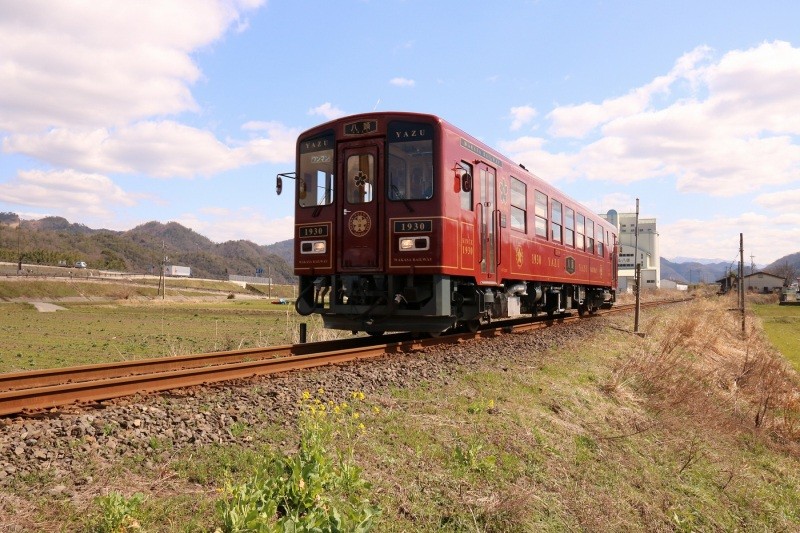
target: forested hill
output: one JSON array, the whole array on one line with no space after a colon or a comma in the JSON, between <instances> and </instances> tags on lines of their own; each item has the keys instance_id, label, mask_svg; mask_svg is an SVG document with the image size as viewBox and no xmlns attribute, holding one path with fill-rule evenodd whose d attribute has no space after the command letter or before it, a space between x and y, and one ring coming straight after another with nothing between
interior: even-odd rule
<instances>
[{"instance_id":1,"label":"forested hill","mask_svg":"<svg viewBox=\"0 0 800 533\"><path fill-rule=\"evenodd\" d=\"M38 220L21 220L15 213L0 213L0 261L16 262L21 258L26 264L58 265L61 260L73 265L74 261L86 261L90 268L104 269L138 273L158 272L163 256L168 257L168 264L190 266L194 277L226 279L228 274L254 276L258 269L263 269L265 277L269 272L276 283L294 283L291 263L292 251L291 240L266 246L243 240L216 243L186 227L174 222L165 223L149 222L127 231L95 229L57 217L48 217Z\"/></svg>"}]
</instances>

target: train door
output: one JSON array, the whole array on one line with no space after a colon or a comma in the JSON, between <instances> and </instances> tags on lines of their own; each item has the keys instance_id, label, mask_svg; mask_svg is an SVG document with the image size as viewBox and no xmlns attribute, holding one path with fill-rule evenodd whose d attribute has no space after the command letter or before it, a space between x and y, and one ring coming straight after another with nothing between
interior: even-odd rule
<instances>
[{"instance_id":1,"label":"train door","mask_svg":"<svg viewBox=\"0 0 800 533\"><path fill-rule=\"evenodd\" d=\"M383 168L383 149L380 141L360 141L340 144L338 148L339 180L339 189L341 193L337 195L338 223L338 232L341 250L338 256L338 269L343 272L351 272L379 270L383 267L383 248L380 236L383 229L381 218L383 208L382 195L382 180L379 174Z\"/></svg>"},{"instance_id":2,"label":"train door","mask_svg":"<svg viewBox=\"0 0 800 533\"><path fill-rule=\"evenodd\" d=\"M499 229L497 225L498 216L496 194L496 170L481 162L476 168L478 175L480 207L480 222L481 256L480 266L482 283L498 283L498 276Z\"/></svg>"}]
</instances>

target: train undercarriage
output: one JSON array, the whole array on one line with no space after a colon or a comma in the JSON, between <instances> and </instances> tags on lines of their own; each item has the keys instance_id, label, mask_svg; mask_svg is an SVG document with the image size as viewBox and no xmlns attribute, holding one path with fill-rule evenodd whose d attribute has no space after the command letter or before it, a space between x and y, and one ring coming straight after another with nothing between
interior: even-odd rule
<instances>
[{"instance_id":1,"label":"train undercarriage","mask_svg":"<svg viewBox=\"0 0 800 533\"><path fill-rule=\"evenodd\" d=\"M610 288L536 281L509 280L500 286L480 286L472 279L438 275L387 275L349 274L300 278L300 295L297 300L296 309L301 315L320 314L325 328L367 333L377 335L389 331L405 331L429 333L435 335L448 330L477 330L480 324L499 319L546 314L551 317L576 310L581 316L612 305L616 295Z\"/></svg>"}]
</instances>

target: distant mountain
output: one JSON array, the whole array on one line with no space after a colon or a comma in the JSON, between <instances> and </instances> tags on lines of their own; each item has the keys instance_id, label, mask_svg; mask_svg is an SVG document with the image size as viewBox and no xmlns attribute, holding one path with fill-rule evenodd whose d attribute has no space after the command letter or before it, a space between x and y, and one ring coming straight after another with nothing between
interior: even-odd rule
<instances>
[{"instance_id":1,"label":"distant mountain","mask_svg":"<svg viewBox=\"0 0 800 533\"><path fill-rule=\"evenodd\" d=\"M709 264L722 263L726 261L720 259L696 258L678 256L667 259L672 263L692 263Z\"/></svg>"},{"instance_id":2,"label":"distant mountain","mask_svg":"<svg viewBox=\"0 0 800 533\"><path fill-rule=\"evenodd\" d=\"M290 238L289 240L281 241L264 247L267 252L278 256L284 259L290 265L294 263L294 241Z\"/></svg>"},{"instance_id":3,"label":"distant mountain","mask_svg":"<svg viewBox=\"0 0 800 533\"><path fill-rule=\"evenodd\" d=\"M739 265L732 265L727 262L721 262L706 264L696 261L678 263L670 261L662 257L660 262L661 270L661 278L686 283L712 283L717 280L723 278L731 268L736 269Z\"/></svg>"},{"instance_id":4,"label":"distant mountain","mask_svg":"<svg viewBox=\"0 0 800 533\"><path fill-rule=\"evenodd\" d=\"M763 270L772 274L783 277L791 281L797 280L800 275L800 251L783 257L766 266Z\"/></svg>"},{"instance_id":5,"label":"distant mountain","mask_svg":"<svg viewBox=\"0 0 800 533\"><path fill-rule=\"evenodd\" d=\"M60 260L72 264L76 261L86 261L89 267L142 273L156 273L165 256L168 264L190 266L194 277L226 279L229 274L254 276L258 268L270 274L277 283L294 283L291 261L292 240L265 246L244 240L217 243L175 222L149 222L127 231L116 231L89 228L85 225L72 223L60 217L48 217L38 220L21 220L14 213L0 213L0 261L18 262L20 254L24 263L57 265Z\"/></svg>"},{"instance_id":6,"label":"distant mountain","mask_svg":"<svg viewBox=\"0 0 800 533\"><path fill-rule=\"evenodd\" d=\"M686 261L668 260L661 257L661 278L677 281L696 283L700 281L708 283L722 278L730 271L736 272L738 268L738 262L721 262L708 263L702 259L694 259ZM800 276L800 252L785 256L766 266L755 265L755 271L762 271L792 280ZM749 274L754 270L750 264L745 264L745 275Z\"/></svg>"}]
</instances>

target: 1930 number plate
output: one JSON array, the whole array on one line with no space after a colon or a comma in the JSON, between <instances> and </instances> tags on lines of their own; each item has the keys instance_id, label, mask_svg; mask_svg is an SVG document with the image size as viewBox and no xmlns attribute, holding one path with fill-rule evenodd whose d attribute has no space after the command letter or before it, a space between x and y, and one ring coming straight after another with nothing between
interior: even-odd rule
<instances>
[{"instance_id":1,"label":"1930 number plate","mask_svg":"<svg viewBox=\"0 0 800 533\"><path fill-rule=\"evenodd\" d=\"M407 233L430 232L432 231L432 220L406 220L404 221L394 221L394 233Z\"/></svg>"}]
</instances>

